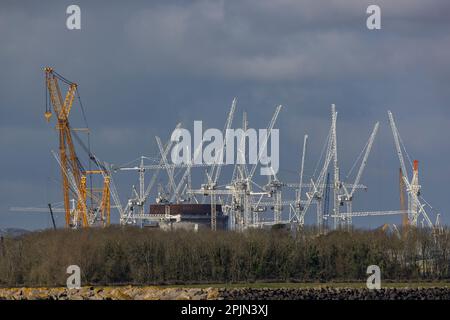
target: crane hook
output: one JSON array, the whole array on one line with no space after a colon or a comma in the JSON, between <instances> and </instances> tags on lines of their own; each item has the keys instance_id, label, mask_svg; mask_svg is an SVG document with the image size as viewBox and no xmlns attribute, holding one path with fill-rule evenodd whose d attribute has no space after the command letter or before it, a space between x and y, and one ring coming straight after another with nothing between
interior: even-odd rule
<instances>
[{"instance_id":1,"label":"crane hook","mask_svg":"<svg viewBox=\"0 0 450 320\"><path fill-rule=\"evenodd\" d=\"M47 122L49 122L52 115L52 112L48 110L44 113L44 116Z\"/></svg>"}]
</instances>

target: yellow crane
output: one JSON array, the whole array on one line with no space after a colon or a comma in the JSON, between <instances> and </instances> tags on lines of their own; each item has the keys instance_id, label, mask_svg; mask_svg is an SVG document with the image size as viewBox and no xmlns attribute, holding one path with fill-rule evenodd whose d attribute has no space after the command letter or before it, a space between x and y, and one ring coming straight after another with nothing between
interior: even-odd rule
<instances>
[{"instance_id":1,"label":"yellow crane","mask_svg":"<svg viewBox=\"0 0 450 320\"><path fill-rule=\"evenodd\" d=\"M406 231L406 228L407 230L409 224L408 213L406 213L407 209L406 203L405 196L406 187L403 178L403 173L401 167L399 170L399 182L400 202L400 210L406 212L402 214L402 226L404 230L402 231Z\"/></svg>"},{"instance_id":2,"label":"yellow crane","mask_svg":"<svg viewBox=\"0 0 450 320\"><path fill-rule=\"evenodd\" d=\"M75 150L73 142L69 120L70 113L77 91L77 84L69 81L57 73L50 67L44 68L46 85L52 107L57 119L56 130L57 128L59 139L59 163L61 168L63 199L65 214L65 223L67 228L89 227L100 221L103 226L109 225L110 221L110 191L109 187L110 179L107 173L103 170L84 171ZM102 197L97 197L91 189L88 193L86 185L86 176L92 174L102 174L103 180ZM47 105L44 115L47 121L50 121L52 114L51 108ZM71 192L76 199L76 208L71 210L70 201L70 196ZM64 100L59 82L63 82L68 88ZM95 207L88 209L87 202L87 198L91 199L96 203ZM100 218L96 215L100 213ZM71 179L69 182L69 175Z\"/></svg>"}]
</instances>

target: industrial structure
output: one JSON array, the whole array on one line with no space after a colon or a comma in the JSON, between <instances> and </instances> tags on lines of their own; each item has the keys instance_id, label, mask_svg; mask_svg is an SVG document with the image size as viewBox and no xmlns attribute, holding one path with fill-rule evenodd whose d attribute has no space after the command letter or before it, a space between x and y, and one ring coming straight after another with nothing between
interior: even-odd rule
<instances>
[{"instance_id":1,"label":"industrial structure","mask_svg":"<svg viewBox=\"0 0 450 320\"><path fill-rule=\"evenodd\" d=\"M262 141L256 164L246 164L246 141L245 134L237 143L237 157L244 161L236 161L230 180L220 186L219 181L223 165L221 160L211 164L198 164L194 161L200 152L204 141L193 152L191 161L184 164L169 163L168 156L174 144L172 140L163 143L159 137L155 137L159 152L156 159L143 156L124 165L116 166L100 161L83 142L69 122L69 115L76 96L83 112L76 84L67 80L50 68L45 68L45 80L50 103L46 103L45 117L49 122L52 114L50 104L56 117L60 152L52 152L60 167L62 184L63 208L49 206L53 219L53 213L64 212L66 228L75 228L97 226L106 226L110 224L110 209L118 209L120 225L156 226L173 229L178 225L196 230L200 227L241 231L250 228L262 228L282 224L297 228L304 227L306 215L313 215L318 233L325 233L328 228L339 229L351 229L354 218L363 217L397 215L402 216L402 228L417 227L437 228L439 224L439 213L434 225L425 209L427 203L420 195L418 160L414 160L409 171L405 162L404 147L392 113L388 111L388 117L400 166L399 176L400 210L380 211L353 211L353 201L359 190L368 189L361 182L380 124L375 123L367 141L351 170L358 168L353 183L342 181L338 153L337 111L334 103L331 107L329 131L318 167L310 181L304 181L305 161L309 136L305 135L302 140L302 151L297 181L281 181L273 171L264 185L258 184L254 177L282 107L277 106L267 126L267 134ZM138 186L131 186L132 195L123 207L112 176L126 172L137 172ZM236 97L232 102L224 126L224 132L232 127L237 105ZM192 171L198 168L205 171L205 181L197 189L192 182ZM85 169L74 146L73 136L87 155L89 169ZM103 182L101 188L88 187L87 179L98 175ZM237 127L246 133L248 128L248 114L243 112L242 123ZM39 211L44 208L12 208L16 211ZM166 174L167 186L157 182L162 173ZM222 159L226 148L225 138L217 159ZM67 92L63 100L60 83L67 87ZM295 194L294 199L284 199L283 194ZM152 202L150 195L156 193L156 197ZM146 176L150 173L151 177L147 184ZM183 127L180 122L174 129Z\"/></svg>"},{"instance_id":2,"label":"industrial structure","mask_svg":"<svg viewBox=\"0 0 450 320\"><path fill-rule=\"evenodd\" d=\"M65 214L65 226L71 228L86 227L99 224L105 226L109 225L110 221L110 179L109 175L103 167L98 170L85 170L75 149L72 134L75 130L70 126L69 117L76 94L79 96L77 90L77 84L69 81L57 73L50 66L44 69L47 89L50 102L46 98L46 110L44 114L45 118L49 122L52 115L50 104L57 118L56 128L58 133L59 145L59 154L52 152L61 169L62 185L62 190ZM92 188L87 189L87 177L91 175L101 175L103 178L103 185L99 192ZM68 88L67 92L63 100L60 83L65 84ZM70 203L70 197L76 199L76 206L71 208ZM91 160L96 160L90 154ZM92 204L88 205L88 198Z\"/></svg>"}]
</instances>

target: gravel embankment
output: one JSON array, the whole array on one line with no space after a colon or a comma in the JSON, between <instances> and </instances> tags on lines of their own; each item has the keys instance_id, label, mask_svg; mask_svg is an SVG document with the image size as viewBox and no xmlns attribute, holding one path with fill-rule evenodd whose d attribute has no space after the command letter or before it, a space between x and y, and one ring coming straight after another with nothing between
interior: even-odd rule
<instances>
[{"instance_id":1,"label":"gravel embankment","mask_svg":"<svg viewBox=\"0 0 450 320\"><path fill-rule=\"evenodd\" d=\"M223 289L219 290L219 295L225 299L230 300L450 300L450 288L394 288L375 290L348 288L320 288L316 289L312 288L266 289L242 288L244 289L235 288L237 289Z\"/></svg>"},{"instance_id":2,"label":"gravel embankment","mask_svg":"<svg viewBox=\"0 0 450 320\"><path fill-rule=\"evenodd\" d=\"M27 299L32 300L123 300L129 299L140 300L258 300L409 300L450 300L450 288L392 288L377 290L349 288L252 288L170 288L126 286L122 287L84 287L78 290L62 288L0 288L0 299L17 300Z\"/></svg>"}]
</instances>

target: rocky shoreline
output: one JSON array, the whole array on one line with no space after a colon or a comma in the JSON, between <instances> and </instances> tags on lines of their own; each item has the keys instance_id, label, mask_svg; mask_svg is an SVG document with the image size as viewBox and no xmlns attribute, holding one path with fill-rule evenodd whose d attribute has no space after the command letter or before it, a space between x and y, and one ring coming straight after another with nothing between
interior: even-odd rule
<instances>
[{"instance_id":1,"label":"rocky shoreline","mask_svg":"<svg viewBox=\"0 0 450 320\"><path fill-rule=\"evenodd\" d=\"M0 300L450 300L450 287L414 288L383 288L379 290L372 290L357 288L332 288L328 287L320 288L181 288L175 287L171 288L124 286L122 287L84 287L80 289L54 288L0 288Z\"/></svg>"},{"instance_id":2,"label":"rocky shoreline","mask_svg":"<svg viewBox=\"0 0 450 320\"><path fill-rule=\"evenodd\" d=\"M383 288L379 290L374 290L354 288L327 288L310 288L268 289L264 288L260 289L249 288L239 289L227 289L220 291L219 295L224 299L231 300L450 300L450 288Z\"/></svg>"}]
</instances>

